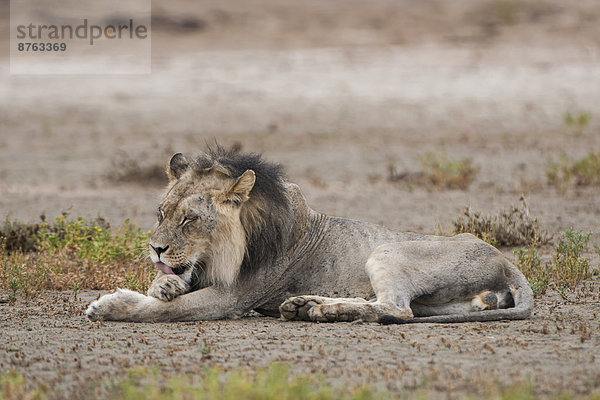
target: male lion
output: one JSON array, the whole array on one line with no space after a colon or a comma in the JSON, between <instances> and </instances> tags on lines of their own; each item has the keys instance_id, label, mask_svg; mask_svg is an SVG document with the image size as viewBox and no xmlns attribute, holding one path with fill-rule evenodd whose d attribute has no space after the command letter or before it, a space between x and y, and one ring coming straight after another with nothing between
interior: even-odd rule
<instances>
[{"instance_id":1,"label":"male lion","mask_svg":"<svg viewBox=\"0 0 600 400\"><path fill-rule=\"evenodd\" d=\"M170 182L157 210L158 224L149 242L151 257L159 271L146 295L120 289L93 302L85 313L91 320L146 321L190 321L240 317L252 310L288 320L303 320L324 322L361 320L385 323L482 321L529 318L533 307L533 295L526 279L497 249L469 234L445 237L398 232L372 224L328 216L311 210L296 184L288 183L280 166L266 162L258 155L228 151L218 146L192 160L177 152L171 159L166 169Z\"/></svg>"}]
</instances>

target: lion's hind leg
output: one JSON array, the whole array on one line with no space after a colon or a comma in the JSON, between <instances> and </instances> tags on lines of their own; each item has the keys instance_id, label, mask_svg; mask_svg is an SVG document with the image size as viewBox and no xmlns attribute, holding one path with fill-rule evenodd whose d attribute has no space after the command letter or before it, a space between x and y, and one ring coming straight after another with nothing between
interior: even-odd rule
<instances>
[{"instance_id":1,"label":"lion's hind leg","mask_svg":"<svg viewBox=\"0 0 600 400\"><path fill-rule=\"evenodd\" d=\"M331 298L319 296L298 296L287 299L280 307L281 317L285 320L301 320L319 322L346 322L358 320L362 320L366 322L374 322L384 315L392 315L397 318L410 318L413 316L409 309L402 309L391 303L384 303L377 301L373 302L369 302L361 298Z\"/></svg>"}]
</instances>

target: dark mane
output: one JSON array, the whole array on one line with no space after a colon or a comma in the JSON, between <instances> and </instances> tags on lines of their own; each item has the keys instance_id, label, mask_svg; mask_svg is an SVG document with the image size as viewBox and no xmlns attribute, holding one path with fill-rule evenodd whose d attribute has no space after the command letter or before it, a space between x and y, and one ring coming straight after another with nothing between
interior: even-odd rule
<instances>
[{"instance_id":1,"label":"dark mane","mask_svg":"<svg viewBox=\"0 0 600 400\"><path fill-rule=\"evenodd\" d=\"M240 218L246 234L246 253L241 268L242 275L252 272L278 258L285 250L284 245L288 242L293 218L291 208L284 185L287 178L281 165L263 160L260 154L254 153L243 153L233 149L226 149L218 144L207 148L206 153L198 157L193 164L197 168L201 170L219 165L227 170L231 177L237 178L250 169L254 171L256 176L256 181L250 193L250 198L242 207Z\"/></svg>"}]
</instances>

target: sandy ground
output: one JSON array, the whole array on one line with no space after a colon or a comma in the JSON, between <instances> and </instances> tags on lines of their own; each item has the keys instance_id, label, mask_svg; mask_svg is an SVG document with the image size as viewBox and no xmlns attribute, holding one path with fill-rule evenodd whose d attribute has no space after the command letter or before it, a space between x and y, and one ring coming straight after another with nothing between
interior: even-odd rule
<instances>
[{"instance_id":1,"label":"sandy ground","mask_svg":"<svg viewBox=\"0 0 600 400\"><path fill-rule=\"evenodd\" d=\"M33 302L19 302L15 305L0 304L0 328L3 333L3 343L0 349L0 369L16 368L34 382L46 382L61 393L70 393L71 398L90 398L91 381L122 376L123 368L139 365L158 366L162 376L184 373L200 373L206 366L217 366L223 369L266 366L272 361L288 362L294 374L322 374L334 383L363 384L367 382L377 388L402 393L425 391L431 396L454 398L466 393L483 395L489 384L530 381L544 397L563 391L575 394L586 394L600 385L599 347L600 313L600 284L590 284L568 302L557 296L549 296L537 302L533 319L525 321L439 325L430 324L389 326L351 323L319 324L300 322L281 322L269 317L251 316L239 320L165 324L89 323L81 313L97 293L91 292L81 294L75 299L71 293L50 293Z\"/></svg>"},{"instance_id":2,"label":"sandy ground","mask_svg":"<svg viewBox=\"0 0 600 400\"><path fill-rule=\"evenodd\" d=\"M397 229L425 232L450 232L451 222L467 204L489 213L516 203L523 192L542 227L557 235L569 227L593 231L592 248L600 246L598 188L575 187L559 190L546 184L546 160L564 153L575 159L600 148L600 8L596 1L510 1L506 0L326 2L311 0L298 5L277 0L181 2L153 5L152 75L29 76L9 75L8 59L0 68L0 214L34 222L42 212L51 217L67 209L72 215L103 215L116 225L128 218L151 230L161 185L144 181L117 184L109 178L122 160L134 160L143 166L163 165L174 151L199 152L206 143L241 144L244 150L261 152L284 165L292 181L299 183L311 205L318 211L384 224ZM67 294L51 293L34 303L0 304L0 326L4 342L0 356L1 370L14 366L30 378L76 389L81 380L120 373L120 366L157 363L172 371L194 371L205 365L263 365L271 360L289 360L302 372L319 372L401 389L419 388L426 376L428 385L441 393L473 389L482 378L508 380L530 376L543 393L567 389L583 393L599 386L598 286L590 286L591 294L572 303L550 296L540 299L531 321L445 326L312 325L255 317L240 320L189 324L89 324L79 312L96 294L86 293L73 303ZM471 157L481 170L468 190L435 191L388 182L389 166L401 171L419 171L419 155L429 150L444 151L451 157ZM565 113L589 112L593 117L580 136L564 122ZM5 43L8 37L7 1L2 3L0 32ZM211 346L210 358L200 353L201 346Z\"/></svg>"}]
</instances>

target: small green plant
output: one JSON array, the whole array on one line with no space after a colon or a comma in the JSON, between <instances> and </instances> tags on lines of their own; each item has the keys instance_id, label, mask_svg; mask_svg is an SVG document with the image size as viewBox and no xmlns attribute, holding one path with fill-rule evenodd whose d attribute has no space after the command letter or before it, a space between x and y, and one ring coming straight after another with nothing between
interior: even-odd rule
<instances>
[{"instance_id":1,"label":"small green plant","mask_svg":"<svg viewBox=\"0 0 600 400\"><path fill-rule=\"evenodd\" d=\"M591 232L585 233L581 231L575 231L568 229L560 239L556 246L553 258L554 267L552 272L554 280L558 288L567 288L572 289L583 280L591 277L590 260L582 255L586 249L591 236Z\"/></svg>"},{"instance_id":2,"label":"small green plant","mask_svg":"<svg viewBox=\"0 0 600 400\"><path fill-rule=\"evenodd\" d=\"M446 189L466 189L474 180L479 168L473 165L472 159L468 158L453 160L448 157L445 152L437 153L429 151L420 156L420 160L426 180L435 187Z\"/></svg>"},{"instance_id":3,"label":"small green plant","mask_svg":"<svg viewBox=\"0 0 600 400\"><path fill-rule=\"evenodd\" d=\"M548 183L552 185L559 186L574 184L579 186L600 185L600 152L596 153L592 151L585 156L579 159L572 161L564 154L560 156L558 160L551 158L548 159L546 169L546 175Z\"/></svg>"},{"instance_id":4,"label":"small green plant","mask_svg":"<svg viewBox=\"0 0 600 400\"><path fill-rule=\"evenodd\" d=\"M586 127L589 123L591 117L590 113L586 112L581 112L576 115L574 115L567 111L564 117L565 124L577 135L581 135Z\"/></svg>"},{"instance_id":5,"label":"small green plant","mask_svg":"<svg viewBox=\"0 0 600 400\"><path fill-rule=\"evenodd\" d=\"M550 282L549 271L547 266L542 264L542 260L538 252L538 241L537 237L529 246L516 249L512 252L516 258L515 264L528 280L535 296L538 296L545 293Z\"/></svg>"},{"instance_id":6,"label":"small green plant","mask_svg":"<svg viewBox=\"0 0 600 400\"><path fill-rule=\"evenodd\" d=\"M539 228L537 218L531 217L525 198L521 197L521 204L517 206L512 206L493 215L485 215L468 207L463 211L463 215L456 218L453 222L453 230L455 234L464 233L470 233L493 245L508 246L517 246L528 245L532 243L547 244L551 239L551 235Z\"/></svg>"},{"instance_id":7,"label":"small green plant","mask_svg":"<svg viewBox=\"0 0 600 400\"><path fill-rule=\"evenodd\" d=\"M0 376L0 400L12 400L31 399L33 400L44 399L48 397L49 389L46 384L40 384L35 390L29 390L26 388L25 379L22 374L13 369L2 373Z\"/></svg>"},{"instance_id":8,"label":"small green plant","mask_svg":"<svg viewBox=\"0 0 600 400\"><path fill-rule=\"evenodd\" d=\"M559 186L559 185L567 183L571 181L572 176L568 158L565 154L561 154L561 155L557 161L552 157L548 157L546 165L546 174L547 182L551 185Z\"/></svg>"},{"instance_id":9,"label":"small green plant","mask_svg":"<svg viewBox=\"0 0 600 400\"><path fill-rule=\"evenodd\" d=\"M26 298L34 296L41 290L72 290L76 293L82 289L110 289L117 286L145 292L151 281L154 270L152 264L145 259L144 252L150 232L145 232L126 219L123 225L113 229L103 218L89 220L78 218L73 219L64 214L49 223L44 220L37 224L23 224L16 222L5 222L4 226L19 227L11 246L0 245L0 288L11 291L9 300L14 300L18 292ZM6 243L6 235L0 238L0 244ZM14 228L0 233L15 232Z\"/></svg>"},{"instance_id":10,"label":"small green plant","mask_svg":"<svg viewBox=\"0 0 600 400\"><path fill-rule=\"evenodd\" d=\"M133 273L128 273L124 278L124 282L123 286L128 289L136 291L142 293L146 293L148 290L152 281L152 276L156 275L156 269L153 264L149 263L143 263L143 264L134 269Z\"/></svg>"},{"instance_id":11,"label":"small green plant","mask_svg":"<svg viewBox=\"0 0 600 400\"><path fill-rule=\"evenodd\" d=\"M16 300L17 295L19 287L19 279L15 277L14 277L9 280L8 285L11 292L8 297L8 302L13 304Z\"/></svg>"},{"instance_id":12,"label":"small green plant","mask_svg":"<svg viewBox=\"0 0 600 400\"><path fill-rule=\"evenodd\" d=\"M583 256L591 236L591 232L586 233L569 229L564 232L555 247L552 264L544 265L538 253L538 245L537 240L525 248L525 247L514 250L515 264L527 278L536 296L543 294L550 285L556 289L565 298L568 289L572 289L583 280L591 278L594 272L590 268L590 260Z\"/></svg>"},{"instance_id":13,"label":"small green plant","mask_svg":"<svg viewBox=\"0 0 600 400\"><path fill-rule=\"evenodd\" d=\"M129 370L126 377L121 379L114 387L108 397L123 399L198 399L247 400L245 399L284 400L319 399L326 400L344 399L348 400L371 399L390 399L394 398L390 393L381 391L374 391L367 385L335 388L321 379L310 376L292 377L287 365L279 363L271 363L268 368L261 369L254 373L245 369L238 369L225 373L216 368L207 369L204 375L199 381L188 375L172 377L167 379L161 379L160 375L156 369L138 368Z\"/></svg>"},{"instance_id":14,"label":"small green plant","mask_svg":"<svg viewBox=\"0 0 600 400\"><path fill-rule=\"evenodd\" d=\"M102 218L89 222L80 217L76 219L69 219L65 214L57 217L54 225L50 226L46 223L42 223L38 235L38 247L43 251L57 251L67 249L76 253L78 258L109 262L119 258L128 258L136 255L143 246L147 239L147 234L143 233L139 227L134 227L128 218L121 227L111 231L109 224Z\"/></svg>"},{"instance_id":15,"label":"small green plant","mask_svg":"<svg viewBox=\"0 0 600 400\"><path fill-rule=\"evenodd\" d=\"M464 190L473 182L478 172L479 168L473 165L472 159L466 158L453 160L448 157L445 152L437 153L429 151L418 157L421 165L422 170L417 172L403 171L398 171L394 163L388 164L388 180L392 182L402 182L411 185L417 185L439 190L452 189L459 189Z\"/></svg>"}]
</instances>

